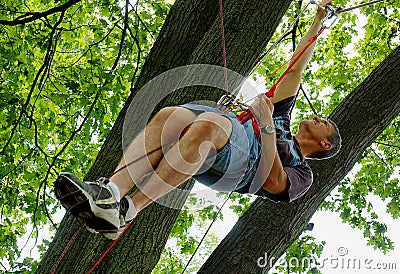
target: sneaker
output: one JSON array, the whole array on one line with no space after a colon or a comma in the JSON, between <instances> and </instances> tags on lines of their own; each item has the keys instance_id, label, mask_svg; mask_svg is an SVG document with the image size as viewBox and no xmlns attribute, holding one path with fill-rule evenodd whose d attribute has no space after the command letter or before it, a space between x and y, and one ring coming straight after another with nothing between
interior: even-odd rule
<instances>
[{"instance_id":1,"label":"sneaker","mask_svg":"<svg viewBox=\"0 0 400 274\"><path fill-rule=\"evenodd\" d=\"M109 180L106 178L101 178L93 182L81 182L74 174L65 172L60 174L54 184L55 192L57 199L59 199L64 208L72 213L82 225L92 232L110 233L119 231L121 223L120 217L119 204L112 190L107 184Z\"/></svg>"},{"instance_id":2,"label":"sneaker","mask_svg":"<svg viewBox=\"0 0 400 274\"><path fill-rule=\"evenodd\" d=\"M115 232L106 232L102 233L104 237L108 238L109 239L114 240L116 239L122 234L126 227L133 219L127 220L126 217L129 207L129 203L127 199L129 198L130 200L129 196L126 196L121 199L120 204L119 213L120 211L120 225L119 229Z\"/></svg>"}]
</instances>

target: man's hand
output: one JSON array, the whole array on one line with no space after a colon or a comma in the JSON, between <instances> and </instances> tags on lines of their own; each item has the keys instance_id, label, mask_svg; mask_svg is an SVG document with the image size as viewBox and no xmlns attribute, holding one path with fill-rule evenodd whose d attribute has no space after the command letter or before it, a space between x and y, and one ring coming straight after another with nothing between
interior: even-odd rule
<instances>
[{"instance_id":1,"label":"man's hand","mask_svg":"<svg viewBox=\"0 0 400 274\"><path fill-rule=\"evenodd\" d=\"M250 109L252 113L256 119L259 127L264 127L268 125L273 125L272 115L274 108L273 104L272 103L268 97L263 94L259 94L261 95L257 96L253 103L251 104Z\"/></svg>"}]
</instances>

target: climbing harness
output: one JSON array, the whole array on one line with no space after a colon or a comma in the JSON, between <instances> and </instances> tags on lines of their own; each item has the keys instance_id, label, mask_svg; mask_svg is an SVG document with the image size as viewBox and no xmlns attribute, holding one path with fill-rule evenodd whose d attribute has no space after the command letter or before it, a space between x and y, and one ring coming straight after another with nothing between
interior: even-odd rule
<instances>
[{"instance_id":1,"label":"climbing harness","mask_svg":"<svg viewBox=\"0 0 400 274\"><path fill-rule=\"evenodd\" d=\"M230 94L228 88L227 67L223 13L223 9L222 0L219 0L220 4L220 14L222 45L222 50L224 65L225 95L218 101L218 104L226 107L223 113L230 111L239 110L238 119L242 124L252 118L254 128L259 130L258 126L253 115L248 105ZM265 95L268 97L273 97L276 87L311 44L315 42L324 30L330 28L335 22L339 14L356 9L385 1L386 0L375 0L347 8L340 8L335 9L331 6L322 7L329 12L323 21L323 25L316 35L311 38L308 44L290 59L268 76L270 76L278 71L282 67L291 61L291 63L278 80ZM182 273L183 274L189 266L201 244L204 240L211 227L215 222L223 207L230 198L234 191L232 190L219 209L215 214L212 220L191 257L187 263ZM288 29L264 54L261 58L265 58L280 41L289 33L289 29L293 27L295 23L305 11L310 4L320 5L314 1L310 1L306 6L296 17ZM144 155L127 163L110 175L109 177L117 173L140 160L148 156L173 144L175 142L170 142L150 151ZM52 269L51 274L55 273L65 254L75 240L82 227L81 225L74 233ZM95 263L89 271L89 274L95 269L108 253L130 226L132 224L133 220L132 220ZM250 75L254 72L257 67L261 64L261 60L251 72ZM242 176L233 188L235 189L243 176ZM326 20L331 20L329 24L325 24Z\"/></svg>"}]
</instances>

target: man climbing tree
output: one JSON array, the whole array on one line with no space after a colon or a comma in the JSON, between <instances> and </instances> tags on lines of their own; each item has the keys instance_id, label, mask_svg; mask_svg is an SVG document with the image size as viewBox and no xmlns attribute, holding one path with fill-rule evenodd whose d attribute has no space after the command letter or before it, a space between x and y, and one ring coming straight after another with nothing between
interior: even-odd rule
<instances>
[{"instance_id":1,"label":"man climbing tree","mask_svg":"<svg viewBox=\"0 0 400 274\"><path fill-rule=\"evenodd\" d=\"M268 98L264 95L257 97L250 107L253 118L241 123L233 113L222 113L217 109L201 105L188 104L177 107L165 108L158 112L143 131L135 138L126 151L114 174L109 178L101 178L94 182L82 182L71 173L61 173L55 183L56 196L64 207L68 210L90 231L103 233L108 238L115 239L122 231L126 224L132 220L140 210L192 177L213 189L221 191L235 191L241 193L251 193L277 201L290 202L302 196L312 184L312 172L304 158L326 159L335 155L340 148L341 140L338 129L334 123L316 116L311 120L302 120L296 135L290 133L290 112L295 102L302 75L314 51L314 42L300 57L277 87L273 98ZM326 15L324 8L318 7L314 22L295 50L294 55L301 51L317 33ZM128 197L127 192L145 176L148 176L144 184ZM328 1L324 6L332 3Z\"/></svg>"}]
</instances>

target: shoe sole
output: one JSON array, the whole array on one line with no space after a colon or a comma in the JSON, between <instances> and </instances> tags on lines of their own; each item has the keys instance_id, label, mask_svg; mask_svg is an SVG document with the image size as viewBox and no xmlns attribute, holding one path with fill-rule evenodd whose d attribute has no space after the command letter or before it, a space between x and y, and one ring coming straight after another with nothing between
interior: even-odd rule
<instances>
[{"instance_id":1,"label":"shoe sole","mask_svg":"<svg viewBox=\"0 0 400 274\"><path fill-rule=\"evenodd\" d=\"M87 227L89 231L93 232L108 233L113 233L117 232L119 227L116 227L113 223L109 222L103 218L96 216L92 209L96 207L96 206L92 198L87 192L82 189L78 182L80 182L78 178L72 174L61 174L54 183L55 195L65 209L71 213L83 226Z\"/></svg>"}]
</instances>

